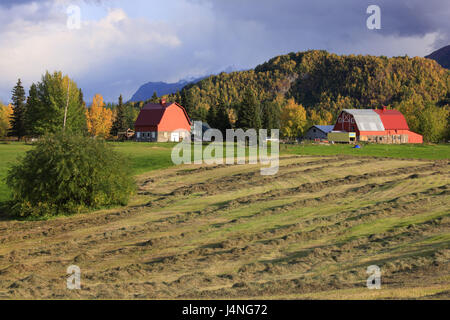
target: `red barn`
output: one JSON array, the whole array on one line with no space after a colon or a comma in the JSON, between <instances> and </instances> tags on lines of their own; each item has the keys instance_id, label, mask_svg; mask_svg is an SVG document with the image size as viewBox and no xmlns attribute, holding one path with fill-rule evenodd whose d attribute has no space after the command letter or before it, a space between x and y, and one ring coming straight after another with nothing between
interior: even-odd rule
<instances>
[{"instance_id":1,"label":"red barn","mask_svg":"<svg viewBox=\"0 0 450 320\"><path fill-rule=\"evenodd\" d=\"M168 142L166 141L178 142L185 139L190 138L191 122L185 109L180 104L167 102L163 98L160 103L148 103L142 108L135 123L136 141L159 142Z\"/></svg>"},{"instance_id":2,"label":"red barn","mask_svg":"<svg viewBox=\"0 0 450 320\"><path fill-rule=\"evenodd\" d=\"M363 141L383 143L422 143L424 138L420 135L409 130L407 123L402 113L396 110L388 110L385 106L381 109L344 109L339 116L334 127L333 131L355 132L358 141Z\"/></svg>"}]
</instances>

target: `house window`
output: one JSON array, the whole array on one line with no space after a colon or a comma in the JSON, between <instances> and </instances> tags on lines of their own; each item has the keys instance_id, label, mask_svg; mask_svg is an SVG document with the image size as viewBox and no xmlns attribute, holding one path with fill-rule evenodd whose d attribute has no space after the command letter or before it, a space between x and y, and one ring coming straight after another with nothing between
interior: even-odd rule
<instances>
[{"instance_id":1,"label":"house window","mask_svg":"<svg viewBox=\"0 0 450 320\"><path fill-rule=\"evenodd\" d=\"M140 138L140 132L137 132L137 138Z\"/></svg>"},{"instance_id":2,"label":"house window","mask_svg":"<svg viewBox=\"0 0 450 320\"><path fill-rule=\"evenodd\" d=\"M151 132L151 136L152 138L156 138L156 132L152 131L154 132Z\"/></svg>"}]
</instances>

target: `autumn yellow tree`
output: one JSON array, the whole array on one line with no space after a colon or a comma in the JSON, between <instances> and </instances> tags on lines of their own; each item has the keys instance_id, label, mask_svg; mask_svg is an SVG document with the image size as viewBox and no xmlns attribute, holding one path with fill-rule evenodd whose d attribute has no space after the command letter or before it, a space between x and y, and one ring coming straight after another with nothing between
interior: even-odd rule
<instances>
[{"instance_id":1,"label":"autumn yellow tree","mask_svg":"<svg viewBox=\"0 0 450 320\"><path fill-rule=\"evenodd\" d=\"M326 110L320 110L320 113L313 109L309 109L311 110L308 110L308 127L312 126L313 125L333 125L334 123L333 118L333 114L330 112Z\"/></svg>"},{"instance_id":2,"label":"autumn yellow tree","mask_svg":"<svg viewBox=\"0 0 450 320\"><path fill-rule=\"evenodd\" d=\"M5 106L0 103L0 138L3 138L7 136L8 130L9 130L11 126L10 122L13 111L12 105L10 104L7 106Z\"/></svg>"},{"instance_id":3,"label":"autumn yellow tree","mask_svg":"<svg viewBox=\"0 0 450 320\"><path fill-rule=\"evenodd\" d=\"M306 111L303 106L298 104L292 98L288 100L286 105L282 107L281 116L281 133L284 137L291 138L296 138L302 134L307 124L306 117Z\"/></svg>"},{"instance_id":4,"label":"autumn yellow tree","mask_svg":"<svg viewBox=\"0 0 450 320\"><path fill-rule=\"evenodd\" d=\"M95 137L101 137L105 138L108 137L114 120L113 113L111 109L105 108L105 104L103 98L100 94L96 94L93 99L91 107L86 110L87 127L90 134Z\"/></svg>"}]
</instances>

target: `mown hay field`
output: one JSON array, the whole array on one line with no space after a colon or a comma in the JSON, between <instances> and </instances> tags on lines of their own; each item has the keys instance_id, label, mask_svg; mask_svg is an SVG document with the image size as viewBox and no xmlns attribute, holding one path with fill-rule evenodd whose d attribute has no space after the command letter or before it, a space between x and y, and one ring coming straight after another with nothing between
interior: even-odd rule
<instances>
[{"instance_id":1,"label":"mown hay field","mask_svg":"<svg viewBox=\"0 0 450 320\"><path fill-rule=\"evenodd\" d=\"M337 155L368 156L421 159L440 160L450 159L450 144L428 145L430 144L417 145L413 144L393 145L370 144L364 145L362 149L353 149L352 146L346 144L324 145L310 144L294 145L280 144L280 154L289 155ZM176 143L143 143L142 142L108 142L114 149L128 157L131 163L133 174L137 175L154 170L168 168L174 165L171 159L171 152ZM25 152L31 150L34 146L18 142L11 142L7 143L0 143L0 216L2 203L9 200L11 196L5 182L8 170L17 160L25 155Z\"/></svg>"},{"instance_id":2,"label":"mown hay field","mask_svg":"<svg viewBox=\"0 0 450 320\"><path fill-rule=\"evenodd\" d=\"M0 299L18 298L133 299L305 299L450 298L450 164L448 160L418 160L341 156L302 156L290 155L281 157L279 173L273 176L261 176L258 165L187 165L158 170L138 176L139 191L128 207L105 210L71 217L60 217L46 221L0 221ZM380 266L382 275L380 291L366 288L367 268L370 264ZM72 264L81 268L81 290L66 289L67 269Z\"/></svg>"}]
</instances>

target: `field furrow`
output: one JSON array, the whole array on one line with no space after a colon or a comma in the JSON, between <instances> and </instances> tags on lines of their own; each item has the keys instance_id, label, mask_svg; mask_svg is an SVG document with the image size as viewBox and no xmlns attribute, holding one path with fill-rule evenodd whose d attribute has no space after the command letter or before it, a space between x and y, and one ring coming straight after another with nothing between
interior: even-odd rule
<instances>
[{"instance_id":1,"label":"field furrow","mask_svg":"<svg viewBox=\"0 0 450 320\"><path fill-rule=\"evenodd\" d=\"M447 160L417 160L340 156L290 156L281 158L279 172L273 176L261 176L259 165L186 165L152 172L138 177L138 192L128 207L107 209L71 217L61 217L45 221L0 220L0 298L230 298L423 298L450 297L450 166ZM70 264L80 266L82 274L82 290L66 290L67 268ZM382 272L382 290L366 289L367 269L371 265L378 265Z\"/></svg>"}]
</instances>

